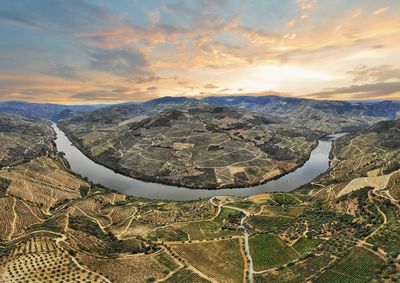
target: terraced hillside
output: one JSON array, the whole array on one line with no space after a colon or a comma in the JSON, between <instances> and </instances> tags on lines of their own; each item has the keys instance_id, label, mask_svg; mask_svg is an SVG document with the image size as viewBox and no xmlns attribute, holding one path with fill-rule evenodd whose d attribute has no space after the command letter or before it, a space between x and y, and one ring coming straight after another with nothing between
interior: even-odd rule
<instances>
[{"instance_id":1,"label":"terraced hillside","mask_svg":"<svg viewBox=\"0 0 400 283\"><path fill-rule=\"evenodd\" d=\"M207 200L184 202L149 200L130 197L81 181L88 186L73 198L66 198L47 211L38 203L13 195L11 189L7 187L1 200L0 213L3 223L10 223L0 232L0 282L19 282L25 279L50 282L189 282L249 282L252 277L255 282L338 282L342 280L361 282L381 281L389 279L399 279L400 274L397 262L399 251L399 225L396 219L399 212L398 199L386 200L381 196L366 191L356 195L352 193L341 197L332 206L330 202L322 203L311 195L296 193L279 193L259 195L246 198L220 197ZM31 186L43 169L38 166L33 166L26 182ZM356 215L341 208L355 203L357 207ZM42 183L42 190L54 191L54 185ZM245 250L248 236L249 253ZM58 173L68 169L60 167ZM45 159L38 159L34 162L45 161ZM25 187L21 185L20 191L24 191Z\"/></svg>"},{"instance_id":2,"label":"terraced hillside","mask_svg":"<svg viewBox=\"0 0 400 283\"><path fill-rule=\"evenodd\" d=\"M336 157L331 170L310 185L292 193L275 193L251 196L247 198L223 197L185 202L151 200L132 197L95 185L70 172L66 160L53 149L42 157L35 146L32 158L21 163L0 168L0 282L209 282L396 282L400 280L400 231L399 162L396 158L399 120L378 124L367 130L340 140L332 154ZM352 166L361 160L362 155L368 162L362 164L364 171ZM48 132L49 141L55 136Z\"/></svg>"},{"instance_id":3,"label":"terraced hillside","mask_svg":"<svg viewBox=\"0 0 400 283\"><path fill-rule=\"evenodd\" d=\"M52 142L54 134L49 123L47 122L29 119L14 115L6 114L0 112L0 166L5 166L17 164L38 156L45 155L53 150L53 146Z\"/></svg>"},{"instance_id":4,"label":"terraced hillside","mask_svg":"<svg viewBox=\"0 0 400 283\"><path fill-rule=\"evenodd\" d=\"M314 185L308 185L305 189L314 189L313 193L323 194L328 193L332 198L341 196L366 187L371 187L378 191L388 191L397 196L399 195L397 182L400 166L400 119L397 120L380 122L369 128L363 131L349 135L335 142L331 155L332 160L330 168L327 172L314 181ZM324 187L323 191L320 187Z\"/></svg>"},{"instance_id":5,"label":"terraced hillside","mask_svg":"<svg viewBox=\"0 0 400 283\"><path fill-rule=\"evenodd\" d=\"M153 109L150 116L148 108L133 106L107 108L61 122L60 126L83 152L96 161L126 175L145 180L165 183L194 188L216 188L246 186L259 184L293 170L305 161L316 144L318 134L304 128L294 128L279 119L241 111L231 108L205 106L180 110L163 109L157 112Z\"/></svg>"}]
</instances>

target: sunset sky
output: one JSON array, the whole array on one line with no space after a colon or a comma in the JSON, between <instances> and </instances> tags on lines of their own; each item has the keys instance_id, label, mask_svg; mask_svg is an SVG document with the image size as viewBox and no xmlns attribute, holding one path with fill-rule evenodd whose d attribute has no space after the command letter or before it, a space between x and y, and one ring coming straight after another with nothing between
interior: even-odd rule
<instances>
[{"instance_id":1,"label":"sunset sky","mask_svg":"<svg viewBox=\"0 0 400 283\"><path fill-rule=\"evenodd\" d=\"M142 101L164 96L182 96L199 97L213 95L263 95L274 94L287 96L337 100L400 99L400 0L242 0L156 1L122 0L114 1L82 0L16 0L0 2L0 100L22 100L26 101L75 104L84 103L108 103L130 101Z\"/></svg>"}]
</instances>

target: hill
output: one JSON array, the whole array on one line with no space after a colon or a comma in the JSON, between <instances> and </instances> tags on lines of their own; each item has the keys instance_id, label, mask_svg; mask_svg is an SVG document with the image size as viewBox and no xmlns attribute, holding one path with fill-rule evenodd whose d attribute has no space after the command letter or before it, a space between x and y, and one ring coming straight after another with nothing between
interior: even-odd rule
<instances>
[{"instance_id":1,"label":"hill","mask_svg":"<svg viewBox=\"0 0 400 283\"><path fill-rule=\"evenodd\" d=\"M8 102L0 102L0 112L19 115L29 118L38 119L47 119L54 120L58 119L58 115L67 110L70 111L89 111L104 107L104 105L67 105L53 104L31 103L19 101L10 101Z\"/></svg>"},{"instance_id":2,"label":"hill","mask_svg":"<svg viewBox=\"0 0 400 283\"><path fill-rule=\"evenodd\" d=\"M22 163L9 167L2 167L0 171L0 282L40 281L87 282L247 282L251 276L257 282L397 282L400 278L398 260L400 252L399 196L398 161L393 153L399 150L396 143L399 121L378 124L364 131L338 141L333 152L338 158L332 165L333 169L322 177L327 187L288 193L263 194L246 198L224 197L185 202L142 199L128 196L93 184L70 171L66 160L53 148L44 155L40 155L41 149L33 147L33 154ZM390 174L389 182L369 182L376 187L365 186L356 190L343 190L332 171L340 165L360 161L360 155L352 155L349 150L361 150L366 156L377 154L392 161L391 165L381 162L375 163L366 174L380 177ZM2 120L4 129L18 129L12 119ZM345 183L359 182L357 175L353 178L348 166ZM46 140L52 140L55 133L45 132ZM371 143L366 143L366 137L379 136ZM180 115L173 112L161 112L161 115ZM15 134L22 137L22 130ZM333 192L341 193L333 198Z\"/></svg>"},{"instance_id":3,"label":"hill","mask_svg":"<svg viewBox=\"0 0 400 283\"><path fill-rule=\"evenodd\" d=\"M0 102L0 112L5 112L27 117L56 120L70 118L88 112L104 108L108 111L109 107L117 107L121 109L132 109L137 107L151 113L153 108L157 111L164 109L181 109L199 107L206 105L240 108L244 110L280 117L295 126L304 126L312 130L325 134L335 132L351 131L365 128L379 121L397 118L400 111L400 102L392 101L354 102L317 100L277 96L236 96L214 96L201 99L182 97L163 97L144 102L133 102L111 105L64 105L31 103L14 101L10 102Z\"/></svg>"},{"instance_id":4,"label":"hill","mask_svg":"<svg viewBox=\"0 0 400 283\"><path fill-rule=\"evenodd\" d=\"M18 164L39 156L48 154L49 152L53 151L54 147L53 141L54 135L53 131L49 122L33 120L15 115L0 113L0 166L9 166Z\"/></svg>"},{"instance_id":5,"label":"hill","mask_svg":"<svg viewBox=\"0 0 400 283\"><path fill-rule=\"evenodd\" d=\"M364 181L371 181L371 186L375 187L372 183L378 180L383 180L395 172L400 169L400 119L390 121L382 121L362 131L350 134L336 141L331 154L332 159L330 169L324 174L314 181L327 187L332 186L337 188L345 186L350 180L359 179L361 183ZM340 189L333 189L337 194Z\"/></svg>"},{"instance_id":6,"label":"hill","mask_svg":"<svg viewBox=\"0 0 400 283\"><path fill-rule=\"evenodd\" d=\"M83 152L96 161L121 173L140 179L171 184L193 188L217 188L256 185L281 175L294 169L305 161L316 144L319 134L302 127L294 127L279 118L251 113L227 107L215 107L199 104L194 108L187 106L177 109L168 109L163 102L161 107L129 106L118 106L98 110L58 123Z\"/></svg>"},{"instance_id":7,"label":"hill","mask_svg":"<svg viewBox=\"0 0 400 283\"><path fill-rule=\"evenodd\" d=\"M219 97L206 97L202 101L209 104L223 106L237 107L252 111L278 116L287 120L294 124L299 124L304 125L312 130L328 133L335 132L340 132L361 129L382 120L395 119L400 111L400 102L391 101L371 102L353 102L317 100L276 96L223 96Z\"/></svg>"}]
</instances>

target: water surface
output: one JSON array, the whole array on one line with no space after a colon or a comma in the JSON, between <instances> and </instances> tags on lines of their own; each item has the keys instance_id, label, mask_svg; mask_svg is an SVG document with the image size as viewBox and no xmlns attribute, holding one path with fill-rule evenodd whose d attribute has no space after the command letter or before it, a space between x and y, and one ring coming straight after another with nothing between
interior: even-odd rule
<instances>
[{"instance_id":1,"label":"water surface","mask_svg":"<svg viewBox=\"0 0 400 283\"><path fill-rule=\"evenodd\" d=\"M131 178L115 172L103 166L96 163L83 154L80 150L73 145L64 133L53 122L53 127L57 135L56 141L58 151L65 153L65 157L70 164L72 170L80 175L89 179L93 182L128 195L153 199L184 200L193 200L201 198L209 198L213 196L242 196L242 197L259 194L267 192L287 192L292 190L311 181L329 168L329 154L332 144L332 140L344 134L339 134L328 136L319 140L318 146L313 150L309 159L303 166L290 173L289 173L278 179L270 181L264 184L252 187L214 190L198 189L192 189L155 183L146 182Z\"/></svg>"}]
</instances>

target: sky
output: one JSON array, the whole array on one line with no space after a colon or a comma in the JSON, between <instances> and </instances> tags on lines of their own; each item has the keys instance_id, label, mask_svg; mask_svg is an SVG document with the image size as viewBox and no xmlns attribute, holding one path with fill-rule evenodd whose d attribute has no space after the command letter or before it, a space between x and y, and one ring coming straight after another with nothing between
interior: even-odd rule
<instances>
[{"instance_id":1,"label":"sky","mask_svg":"<svg viewBox=\"0 0 400 283\"><path fill-rule=\"evenodd\" d=\"M107 0L0 0L0 101L21 100L33 102L76 104L111 103L131 101L143 101L165 96L204 97L214 95L276 95L335 100L381 100L400 99L400 0L187 0Z\"/></svg>"}]
</instances>

